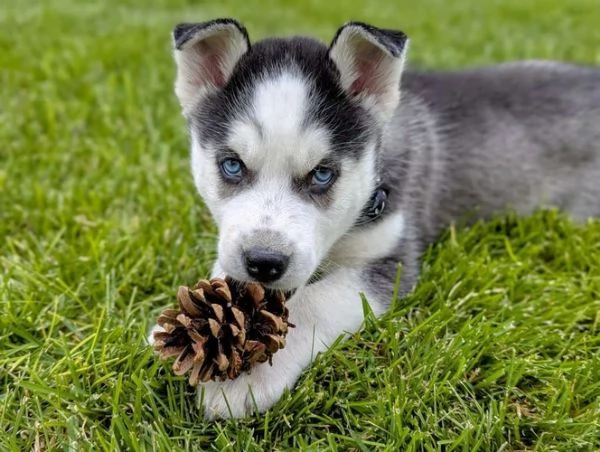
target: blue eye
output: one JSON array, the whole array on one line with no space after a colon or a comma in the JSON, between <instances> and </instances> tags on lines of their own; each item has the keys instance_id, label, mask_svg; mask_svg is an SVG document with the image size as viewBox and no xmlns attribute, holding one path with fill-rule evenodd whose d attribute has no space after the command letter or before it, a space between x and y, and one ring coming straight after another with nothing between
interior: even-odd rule
<instances>
[{"instance_id":1,"label":"blue eye","mask_svg":"<svg viewBox=\"0 0 600 452\"><path fill-rule=\"evenodd\" d=\"M325 186L331 183L334 177L334 173L332 169L325 167L317 167L313 172L312 179L312 183L315 185Z\"/></svg>"},{"instance_id":2,"label":"blue eye","mask_svg":"<svg viewBox=\"0 0 600 452\"><path fill-rule=\"evenodd\" d=\"M224 175L226 177L234 179L238 179L241 178L243 169L243 164L240 160L233 158L229 158L221 161L221 168Z\"/></svg>"}]
</instances>

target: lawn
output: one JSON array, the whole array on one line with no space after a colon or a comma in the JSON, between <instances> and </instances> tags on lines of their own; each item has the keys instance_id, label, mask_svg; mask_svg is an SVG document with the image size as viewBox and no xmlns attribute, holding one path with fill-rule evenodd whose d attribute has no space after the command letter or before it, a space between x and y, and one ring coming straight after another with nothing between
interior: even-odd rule
<instances>
[{"instance_id":1,"label":"lawn","mask_svg":"<svg viewBox=\"0 0 600 452\"><path fill-rule=\"evenodd\" d=\"M109 0L94 2L82 0L1 0L0 15L0 450L206 449L245 450L301 448L359 450L600 450L600 222L576 226L554 211L519 220L511 215L467 229L452 229L424 258L424 277L412 295L394 302L394 310L381 320L367 319L365 330L322 355L294 389L265 415L241 421L206 423L194 406L191 388L155 358L143 340L160 310L172 302L177 286L207 274L214 254L216 231L192 186L184 124L172 91L174 71L170 53L169 31L175 23L229 15L242 19L254 39L272 34L309 33L329 41L338 25L351 18L402 29L412 37L410 61L415 66L446 68L536 57L600 64L600 11L597 0L501 0L341 1L273 1Z\"/></svg>"}]
</instances>

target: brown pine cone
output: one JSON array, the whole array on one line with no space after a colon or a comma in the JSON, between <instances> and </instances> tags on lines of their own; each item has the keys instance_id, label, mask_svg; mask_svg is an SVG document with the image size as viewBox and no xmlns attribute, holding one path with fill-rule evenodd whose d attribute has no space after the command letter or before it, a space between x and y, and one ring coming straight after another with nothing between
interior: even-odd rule
<instances>
[{"instance_id":1,"label":"brown pine cone","mask_svg":"<svg viewBox=\"0 0 600 452\"><path fill-rule=\"evenodd\" d=\"M281 290L267 290L258 283L240 283L228 277L224 279L201 280L192 288L180 286L177 296L180 309L167 309L158 316L158 324L166 331L154 333L154 347L162 360L177 356L172 368L176 375L183 375L191 371L188 382L192 385L211 380L221 381L235 378L243 372L249 372L254 364L271 360L274 353L285 346L285 337L289 328L294 326L288 322L289 312L285 305L286 297Z\"/></svg>"}]
</instances>

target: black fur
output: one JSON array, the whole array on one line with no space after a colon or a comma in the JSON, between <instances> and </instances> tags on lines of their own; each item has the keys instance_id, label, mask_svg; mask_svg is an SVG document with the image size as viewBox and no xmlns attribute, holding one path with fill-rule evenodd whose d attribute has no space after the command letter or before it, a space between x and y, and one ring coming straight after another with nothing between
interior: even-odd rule
<instances>
[{"instance_id":1,"label":"black fur","mask_svg":"<svg viewBox=\"0 0 600 452\"><path fill-rule=\"evenodd\" d=\"M360 22L352 21L354 22L348 22L337 31L329 48L333 48L341 35L348 27L359 27L366 33L372 36L391 56L396 58L400 56L405 47L408 38L406 34L401 31L382 29Z\"/></svg>"},{"instance_id":2,"label":"black fur","mask_svg":"<svg viewBox=\"0 0 600 452\"><path fill-rule=\"evenodd\" d=\"M202 30L218 26L230 25L238 29L243 36L249 48L250 46L250 40L246 28L236 20L226 18L224 19L217 19L201 23L183 23L176 25L172 33L175 48L180 50L186 42L187 42L197 33Z\"/></svg>"}]
</instances>

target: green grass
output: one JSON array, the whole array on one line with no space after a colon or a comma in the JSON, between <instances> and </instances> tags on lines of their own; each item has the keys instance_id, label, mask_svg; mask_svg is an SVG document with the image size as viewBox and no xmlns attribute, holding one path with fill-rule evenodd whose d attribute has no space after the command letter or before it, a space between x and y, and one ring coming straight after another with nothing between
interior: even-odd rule
<instances>
[{"instance_id":1,"label":"green grass","mask_svg":"<svg viewBox=\"0 0 600 452\"><path fill-rule=\"evenodd\" d=\"M0 5L0 380L0 450L170 449L190 448L250 450L301 447L362 450L598 450L600 446L600 223L577 226L553 212L526 219L509 218L452 232L425 257L423 280L409 298L396 301L393 311L380 321L369 319L365 330L320 357L294 390L265 415L241 421L205 423L194 406L190 388L155 359L143 341L159 310L172 302L176 287L207 273L214 255L215 230L190 181L184 124L173 95L169 32L174 23L230 14L244 20L254 38L279 33L311 33L329 41L339 23L352 18L404 29L412 38L411 63L431 67L451 67L533 57L600 63L600 11L596 0L456 0L386 1L211 2L176 0L37 1L3 0Z\"/></svg>"}]
</instances>

